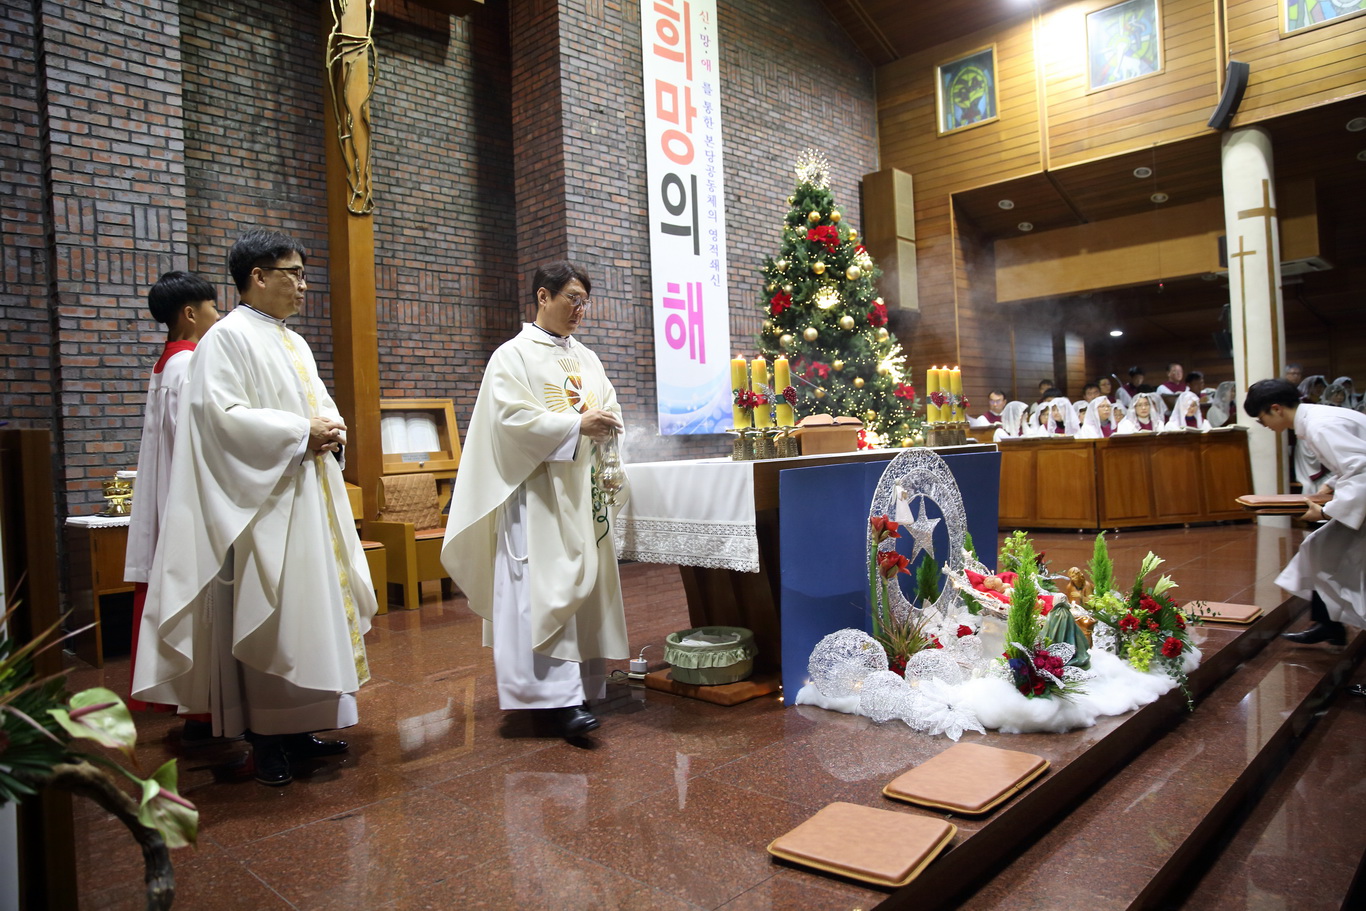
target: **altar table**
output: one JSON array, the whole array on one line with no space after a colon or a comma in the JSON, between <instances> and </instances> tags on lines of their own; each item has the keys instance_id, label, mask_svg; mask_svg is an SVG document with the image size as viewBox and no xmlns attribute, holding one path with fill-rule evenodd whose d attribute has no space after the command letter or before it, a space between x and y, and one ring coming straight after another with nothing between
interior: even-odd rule
<instances>
[{"instance_id":1,"label":"altar table","mask_svg":"<svg viewBox=\"0 0 1366 911\"><path fill-rule=\"evenodd\" d=\"M780 493L780 477L794 470L851 464L861 477L871 477L874 485L886 463L902 450L868 450L736 463L728 458L626 464L630 494L613 527L619 558L679 565L689 608L689 622L694 626L737 626L752 630L757 648L755 675L776 671L781 667L782 637L779 610L784 562L780 552L779 513L786 505ZM975 484L990 501L990 519L974 525L970 509L969 522L994 554L999 457L992 443L936 449L953 468L956 455L986 454L990 457L974 464ZM871 500L871 486L864 494L821 492L818 487L812 494L823 516L812 531L813 541L823 536L825 523L838 517L863 529Z\"/></svg>"}]
</instances>

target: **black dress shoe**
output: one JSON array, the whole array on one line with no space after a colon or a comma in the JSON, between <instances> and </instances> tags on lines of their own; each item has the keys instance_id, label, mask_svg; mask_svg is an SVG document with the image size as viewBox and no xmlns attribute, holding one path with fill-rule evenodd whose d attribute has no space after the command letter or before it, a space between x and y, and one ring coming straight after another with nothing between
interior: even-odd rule
<instances>
[{"instance_id":1,"label":"black dress shoe","mask_svg":"<svg viewBox=\"0 0 1366 911\"><path fill-rule=\"evenodd\" d=\"M600 726L600 720L582 706L571 706L561 708L546 710L546 716L550 727L555 735L570 739L583 736Z\"/></svg>"},{"instance_id":2,"label":"black dress shoe","mask_svg":"<svg viewBox=\"0 0 1366 911\"><path fill-rule=\"evenodd\" d=\"M1282 634L1284 639L1301 644L1313 644L1324 642L1338 646L1344 646L1346 642L1346 631L1342 623L1333 621L1315 623L1310 627L1302 631Z\"/></svg>"},{"instance_id":3,"label":"black dress shoe","mask_svg":"<svg viewBox=\"0 0 1366 911\"><path fill-rule=\"evenodd\" d=\"M286 735L280 738L289 757L294 760L317 758L341 754L349 749L349 743L342 740L325 740L307 733Z\"/></svg>"},{"instance_id":4,"label":"black dress shoe","mask_svg":"<svg viewBox=\"0 0 1366 911\"><path fill-rule=\"evenodd\" d=\"M292 773L282 737L258 735L254 735L248 738L252 745L252 752L255 768L255 778L259 783L270 786L281 786L289 784L292 780Z\"/></svg>"}]
</instances>

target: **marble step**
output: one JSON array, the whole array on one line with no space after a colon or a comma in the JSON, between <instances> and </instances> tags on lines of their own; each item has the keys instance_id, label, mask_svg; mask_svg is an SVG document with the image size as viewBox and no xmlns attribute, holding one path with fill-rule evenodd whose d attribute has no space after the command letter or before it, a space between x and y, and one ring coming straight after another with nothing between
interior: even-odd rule
<instances>
[{"instance_id":1,"label":"marble step","mask_svg":"<svg viewBox=\"0 0 1366 911\"><path fill-rule=\"evenodd\" d=\"M1352 889L1366 858L1366 789L1362 785L1362 774L1366 767L1366 698L1340 691L1254 806L1235 820L1236 829L1198 866L1205 871L1196 884L1174 906L1186 911L1242 911L1250 908L1345 909L1366 907L1366 895ZM1366 683L1366 666L1358 666L1351 682Z\"/></svg>"},{"instance_id":2,"label":"marble step","mask_svg":"<svg viewBox=\"0 0 1366 911\"><path fill-rule=\"evenodd\" d=\"M1280 639L1264 640L1261 648L1203 698L1192 713L1176 716L1158 738L1127 763L1116 765L1108 779L1054 826L1008 862L960 906L974 910L1085 907L1089 910L1166 908L1172 896L1184 893L1198 876L1197 860L1245 803L1256 801L1260 786L1310 724L1326 698L1348 677L1366 647L1366 634L1356 634L1345 648L1295 645Z\"/></svg>"}]
</instances>

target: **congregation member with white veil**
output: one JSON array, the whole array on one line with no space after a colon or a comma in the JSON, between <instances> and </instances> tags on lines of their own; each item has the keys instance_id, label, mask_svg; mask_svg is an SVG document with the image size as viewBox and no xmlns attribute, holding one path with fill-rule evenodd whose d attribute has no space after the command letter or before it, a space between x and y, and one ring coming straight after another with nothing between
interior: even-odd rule
<instances>
[{"instance_id":1,"label":"congregation member with white veil","mask_svg":"<svg viewBox=\"0 0 1366 911\"><path fill-rule=\"evenodd\" d=\"M1362 396L1356 393L1354 387L1351 377L1347 376L1338 376L1330 386L1334 385L1343 387L1346 393L1345 407L1351 408L1355 408L1362 403Z\"/></svg>"},{"instance_id":2,"label":"congregation member with white veil","mask_svg":"<svg viewBox=\"0 0 1366 911\"><path fill-rule=\"evenodd\" d=\"M1045 403L1040 415L1042 436L1075 436L1080 429L1080 422L1074 406L1064 397L1057 397Z\"/></svg>"},{"instance_id":3,"label":"congregation member with white veil","mask_svg":"<svg viewBox=\"0 0 1366 911\"><path fill-rule=\"evenodd\" d=\"M1178 395L1172 411L1163 426L1163 431L1206 430L1211 429L1209 423L1200 412L1200 403L1198 394L1187 389Z\"/></svg>"},{"instance_id":4,"label":"congregation member with white veil","mask_svg":"<svg viewBox=\"0 0 1366 911\"><path fill-rule=\"evenodd\" d=\"M1114 416L1114 408L1108 398L1101 396L1091 401L1080 430L1077 434L1077 439L1099 439L1108 438L1116 432L1118 424Z\"/></svg>"},{"instance_id":5,"label":"congregation member with white veil","mask_svg":"<svg viewBox=\"0 0 1366 911\"><path fill-rule=\"evenodd\" d=\"M1318 374L1306 377L1299 385L1298 389L1302 402L1317 404L1328 384L1325 375Z\"/></svg>"},{"instance_id":6,"label":"congregation member with white veil","mask_svg":"<svg viewBox=\"0 0 1366 911\"><path fill-rule=\"evenodd\" d=\"M1275 580L1277 586L1310 601L1313 625L1304 631L1282 634L1289 640L1303 644L1322 642L1345 646L1347 639L1344 624L1366 628L1366 417L1349 409L1300 403L1298 389L1284 380L1263 380L1249 387L1243 410L1265 427L1279 433L1293 428L1301 443L1315 449L1330 475L1323 488L1329 495L1325 503L1311 502L1301 518L1307 522L1328 522L1304 539L1296 555Z\"/></svg>"},{"instance_id":7,"label":"congregation member with white veil","mask_svg":"<svg viewBox=\"0 0 1366 911\"><path fill-rule=\"evenodd\" d=\"M1152 393L1142 393L1134 397L1132 404L1125 416L1120 422L1116 432L1120 435L1126 435L1141 432L1150 432L1158 430L1162 424L1157 407L1153 401L1159 397Z\"/></svg>"},{"instance_id":8,"label":"congregation member with white veil","mask_svg":"<svg viewBox=\"0 0 1366 911\"><path fill-rule=\"evenodd\" d=\"M1325 388L1320 399L1321 404L1340 407L1352 407L1350 401L1351 397L1348 388L1342 384L1336 381Z\"/></svg>"},{"instance_id":9,"label":"congregation member with white veil","mask_svg":"<svg viewBox=\"0 0 1366 911\"><path fill-rule=\"evenodd\" d=\"M1235 416L1236 408L1236 385L1231 381L1226 381L1219 384L1215 392L1209 409L1206 418L1211 428L1218 428L1230 423Z\"/></svg>"},{"instance_id":10,"label":"congregation member with white veil","mask_svg":"<svg viewBox=\"0 0 1366 911\"><path fill-rule=\"evenodd\" d=\"M1026 436L1025 418L1028 407L1023 401L1010 401L1001 412L1001 419L993 436L993 440L998 442L1004 439L1020 438Z\"/></svg>"}]
</instances>

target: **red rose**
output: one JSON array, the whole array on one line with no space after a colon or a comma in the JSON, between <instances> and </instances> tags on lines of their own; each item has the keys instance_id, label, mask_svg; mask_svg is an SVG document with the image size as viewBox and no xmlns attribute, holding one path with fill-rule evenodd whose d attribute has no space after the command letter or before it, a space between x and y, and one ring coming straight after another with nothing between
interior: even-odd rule
<instances>
[{"instance_id":1,"label":"red rose","mask_svg":"<svg viewBox=\"0 0 1366 911\"><path fill-rule=\"evenodd\" d=\"M957 629L957 638L962 638L973 634L973 630L967 625L959 625Z\"/></svg>"},{"instance_id":2,"label":"red rose","mask_svg":"<svg viewBox=\"0 0 1366 911\"><path fill-rule=\"evenodd\" d=\"M1183 644L1181 640L1175 637L1168 637L1163 644L1162 649L1162 654L1170 659L1179 656L1183 649Z\"/></svg>"},{"instance_id":3,"label":"red rose","mask_svg":"<svg viewBox=\"0 0 1366 911\"><path fill-rule=\"evenodd\" d=\"M1137 629L1139 621L1131 612L1121 619L1119 623L1119 629L1127 631L1132 631Z\"/></svg>"},{"instance_id":4,"label":"red rose","mask_svg":"<svg viewBox=\"0 0 1366 911\"><path fill-rule=\"evenodd\" d=\"M792 299L790 295L785 292L780 290L770 299L770 313L774 316L778 316L792 305Z\"/></svg>"},{"instance_id":5,"label":"red rose","mask_svg":"<svg viewBox=\"0 0 1366 911\"><path fill-rule=\"evenodd\" d=\"M1047 686L1046 682L1042 680L1037 680L1033 686L1033 695L1040 696L1046 692Z\"/></svg>"},{"instance_id":6,"label":"red rose","mask_svg":"<svg viewBox=\"0 0 1366 911\"><path fill-rule=\"evenodd\" d=\"M899 573L909 574L909 561L907 557L893 550L878 551L877 560L877 567L881 575L889 580Z\"/></svg>"}]
</instances>

